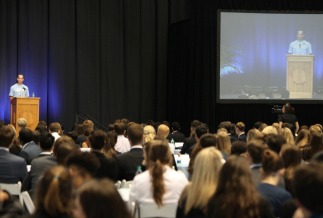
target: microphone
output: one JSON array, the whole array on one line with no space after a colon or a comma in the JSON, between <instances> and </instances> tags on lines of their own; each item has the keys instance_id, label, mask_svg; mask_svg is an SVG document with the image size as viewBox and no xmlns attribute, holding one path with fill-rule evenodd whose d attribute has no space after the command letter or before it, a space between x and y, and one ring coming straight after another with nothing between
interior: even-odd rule
<instances>
[{"instance_id":1,"label":"microphone","mask_svg":"<svg viewBox=\"0 0 323 218\"><path fill-rule=\"evenodd\" d=\"M23 87L23 90L26 91L26 89L27 88Z\"/></svg>"}]
</instances>

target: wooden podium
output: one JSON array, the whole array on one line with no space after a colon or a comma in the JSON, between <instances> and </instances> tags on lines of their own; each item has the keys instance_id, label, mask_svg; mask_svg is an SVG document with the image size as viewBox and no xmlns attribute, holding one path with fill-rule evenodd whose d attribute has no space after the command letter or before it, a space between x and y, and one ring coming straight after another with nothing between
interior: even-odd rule
<instances>
[{"instance_id":1,"label":"wooden podium","mask_svg":"<svg viewBox=\"0 0 323 218\"><path fill-rule=\"evenodd\" d=\"M312 98L313 88L313 72L314 56L312 55L292 55L288 54L287 57L287 65L286 84L286 88L289 92L289 97L292 98Z\"/></svg>"},{"instance_id":2,"label":"wooden podium","mask_svg":"<svg viewBox=\"0 0 323 218\"><path fill-rule=\"evenodd\" d=\"M11 112L10 123L15 126L16 130L18 128L17 121L20 118L25 118L27 121L27 127L33 130L36 128L39 121L39 106L40 98L32 97L34 98L24 98L16 97L11 100Z\"/></svg>"}]
</instances>

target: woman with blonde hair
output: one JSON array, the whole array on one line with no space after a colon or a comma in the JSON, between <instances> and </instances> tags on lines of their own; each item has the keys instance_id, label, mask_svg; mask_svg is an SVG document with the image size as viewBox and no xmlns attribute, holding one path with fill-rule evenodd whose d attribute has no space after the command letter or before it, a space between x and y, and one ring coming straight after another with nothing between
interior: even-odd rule
<instances>
[{"instance_id":1,"label":"woman with blonde hair","mask_svg":"<svg viewBox=\"0 0 323 218\"><path fill-rule=\"evenodd\" d=\"M35 211L29 218L41 218L45 217L50 218L68 218L72 217L72 181L70 176L67 170L62 166L55 166L47 171L41 179L38 184L36 192Z\"/></svg>"},{"instance_id":2,"label":"woman with blonde hair","mask_svg":"<svg viewBox=\"0 0 323 218\"><path fill-rule=\"evenodd\" d=\"M150 147L147 160L147 170L139 174L134 178L130 191L130 196L128 202L131 206L133 202L139 203L151 203L155 202L158 206L162 206L165 203L173 203L178 202L181 193L183 189L188 182L184 174L176 171L171 168L172 162L172 155L168 144L168 140L154 140L150 142Z\"/></svg>"},{"instance_id":3,"label":"woman with blonde hair","mask_svg":"<svg viewBox=\"0 0 323 218\"><path fill-rule=\"evenodd\" d=\"M214 147L209 147L200 151L197 156L194 163L194 171L191 182L186 186L181 195L178 206L177 211L176 218L186 217L206 217L207 209L207 205L211 197L212 197L216 190L219 173L222 166L222 154Z\"/></svg>"},{"instance_id":4,"label":"woman with blonde hair","mask_svg":"<svg viewBox=\"0 0 323 218\"><path fill-rule=\"evenodd\" d=\"M295 143L294 136L292 132L289 128L285 127L284 127L282 128L281 129L280 134L283 136L286 141L287 144L291 144L294 145Z\"/></svg>"},{"instance_id":5,"label":"woman with blonde hair","mask_svg":"<svg viewBox=\"0 0 323 218\"><path fill-rule=\"evenodd\" d=\"M311 135L309 130L307 129L301 129L298 133L298 134L295 140L295 145L299 148L301 148L307 144L311 141Z\"/></svg>"},{"instance_id":6,"label":"woman with blonde hair","mask_svg":"<svg viewBox=\"0 0 323 218\"><path fill-rule=\"evenodd\" d=\"M154 127L150 125L146 125L144 128L144 132L143 136L144 138L143 142L144 144L150 141L154 140L155 136L156 136L156 132Z\"/></svg>"},{"instance_id":7,"label":"woman with blonde hair","mask_svg":"<svg viewBox=\"0 0 323 218\"><path fill-rule=\"evenodd\" d=\"M217 145L216 145L219 151L221 151L222 154L224 159L227 159L231 152L231 143L230 139L229 134L223 131L218 131L216 135L217 135Z\"/></svg>"},{"instance_id":8,"label":"woman with blonde hair","mask_svg":"<svg viewBox=\"0 0 323 218\"><path fill-rule=\"evenodd\" d=\"M263 138L263 134L258 129L254 128L252 129L250 129L247 133L247 139L246 137L247 143L253 140L257 140Z\"/></svg>"}]
</instances>

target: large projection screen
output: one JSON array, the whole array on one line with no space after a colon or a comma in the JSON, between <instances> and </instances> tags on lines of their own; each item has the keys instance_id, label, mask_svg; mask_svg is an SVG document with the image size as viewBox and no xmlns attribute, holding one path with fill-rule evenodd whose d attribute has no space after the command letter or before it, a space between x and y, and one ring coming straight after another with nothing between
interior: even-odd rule
<instances>
[{"instance_id":1,"label":"large projection screen","mask_svg":"<svg viewBox=\"0 0 323 218\"><path fill-rule=\"evenodd\" d=\"M217 97L217 102L245 102L267 102L278 103L287 101L301 103L321 103L323 98L323 14L315 13L316 14L292 13L218 11L218 35L217 44L218 48Z\"/></svg>"}]
</instances>

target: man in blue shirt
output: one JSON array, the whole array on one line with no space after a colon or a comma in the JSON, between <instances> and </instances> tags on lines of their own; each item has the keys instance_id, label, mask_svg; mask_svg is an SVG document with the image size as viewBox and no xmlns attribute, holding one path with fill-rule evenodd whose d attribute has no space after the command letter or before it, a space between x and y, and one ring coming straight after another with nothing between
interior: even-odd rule
<instances>
[{"instance_id":1,"label":"man in blue shirt","mask_svg":"<svg viewBox=\"0 0 323 218\"><path fill-rule=\"evenodd\" d=\"M311 55L312 53L311 44L305 40L304 39L304 32L301 30L299 30L297 34L297 40L296 40L291 43L290 44L289 48L288 53L295 55Z\"/></svg>"},{"instance_id":2,"label":"man in blue shirt","mask_svg":"<svg viewBox=\"0 0 323 218\"><path fill-rule=\"evenodd\" d=\"M29 90L27 86L23 84L24 78L23 74L18 74L17 81L17 83L10 87L10 92L9 94L10 100L15 97L29 97Z\"/></svg>"}]
</instances>

